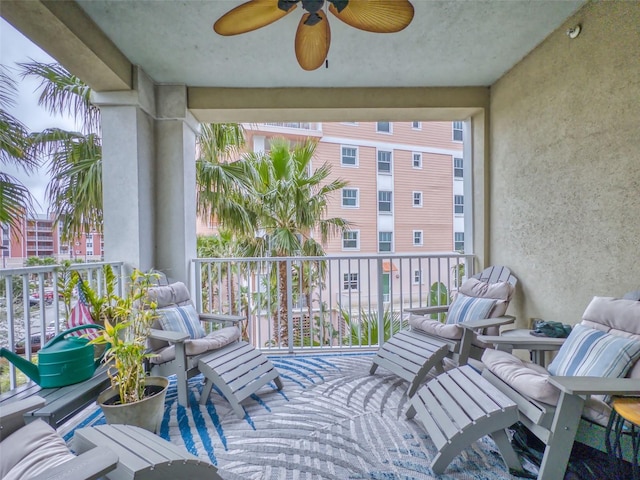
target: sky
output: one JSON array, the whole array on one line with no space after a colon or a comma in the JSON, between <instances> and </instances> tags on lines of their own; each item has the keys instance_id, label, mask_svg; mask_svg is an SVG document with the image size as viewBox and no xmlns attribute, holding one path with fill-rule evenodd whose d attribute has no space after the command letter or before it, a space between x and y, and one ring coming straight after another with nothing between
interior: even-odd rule
<instances>
[{"instance_id":1,"label":"sky","mask_svg":"<svg viewBox=\"0 0 640 480\"><path fill-rule=\"evenodd\" d=\"M16 64L28 62L32 60L48 63L52 63L56 61L25 37L2 18L0 18L0 64L9 67L18 84L18 95L15 106L9 109L9 113L18 119L31 131L40 131L47 128L55 127L74 130L75 126L71 119L63 117L50 115L46 110L38 105L38 93L36 92L39 82L28 78L23 80L19 75ZM19 179L30 191L40 205L35 207L36 213L45 213L47 208L44 195L48 178L46 169L29 175L22 171L11 166L0 165L3 170Z\"/></svg>"}]
</instances>

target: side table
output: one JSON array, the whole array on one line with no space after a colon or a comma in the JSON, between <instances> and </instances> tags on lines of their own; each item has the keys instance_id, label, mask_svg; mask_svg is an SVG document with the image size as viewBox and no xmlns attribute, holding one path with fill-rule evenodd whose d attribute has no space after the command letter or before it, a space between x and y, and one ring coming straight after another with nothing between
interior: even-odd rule
<instances>
[{"instance_id":1,"label":"side table","mask_svg":"<svg viewBox=\"0 0 640 480\"><path fill-rule=\"evenodd\" d=\"M491 336L479 335L478 339L483 342L495 345L497 349L510 352L514 349L519 349L530 350L532 361L544 367L545 365L545 352L559 350L567 338L538 337L531 334L529 329L516 329L504 331L500 336Z\"/></svg>"},{"instance_id":2,"label":"side table","mask_svg":"<svg viewBox=\"0 0 640 480\"><path fill-rule=\"evenodd\" d=\"M612 410L607 430L606 446L609 455L613 455L622 460L624 458L622 446L622 436L628 433L631 437L632 451L632 464L633 480L640 480L639 456L640 438L640 397L614 397L612 404ZM611 443L611 435L613 435L613 443ZM625 432L625 423L628 427Z\"/></svg>"}]
</instances>

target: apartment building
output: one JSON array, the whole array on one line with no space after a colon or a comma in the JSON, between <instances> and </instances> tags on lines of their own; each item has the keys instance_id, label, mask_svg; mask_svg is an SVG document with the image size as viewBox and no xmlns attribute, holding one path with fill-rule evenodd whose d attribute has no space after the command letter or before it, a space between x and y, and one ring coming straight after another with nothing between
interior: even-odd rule
<instances>
[{"instance_id":1,"label":"apartment building","mask_svg":"<svg viewBox=\"0 0 640 480\"><path fill-rule=\"evenodd\" d=\"M325 248L327 255L393 253L406 254L464 251L464 211L463 178L464 172L462 122L414 122L274 123L245 125L248 149L256 152L268 151L271 138L284 137L294 142L313 137L318 141L314 165L331 164L333 178L347 180L350 184L330 201L328 216L343 217L352 222L352 229L341 238L333 238ZM199 222L198 234L215 233L215 226Z\"/></svg>"},{"instance_id":2,"label":"apartment building","mask_svg":"<svg viewBox=\"0 0 640 480\"><path fill-rule=\"evenodd\" d=\"M60 228L55 226L53 217L45 214L39 214L23 219L18 230L13 229L9 224L3 224L0 229L0 243L2 247L2 268L15 268L23 266L25 259L29 257L52 257L57 260L74 259L85 261L97 261L102 259L103 255L104 242L101 234L94 232L82 235L67 243L61 242L61 233Z\"/></svg>"}]
</instances>

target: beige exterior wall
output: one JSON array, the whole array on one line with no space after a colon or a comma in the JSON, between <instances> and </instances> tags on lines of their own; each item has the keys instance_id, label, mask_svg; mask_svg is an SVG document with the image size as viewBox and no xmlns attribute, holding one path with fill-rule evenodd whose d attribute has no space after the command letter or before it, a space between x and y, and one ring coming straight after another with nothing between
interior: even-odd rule
<instances>
[{"instance_id":1,"label":"beige exterior wall","mask_svg":"<svg viewBox=\"0 0 640 480\"><path fill-rule=\"evenodd\" d=\"M521 323L534 316L571 323L577 322L593 295L619 296L627 291L640 288L640 273L638 266L640 191L640 2L621 1L589 3L491 88L490 181L490 263L508 265L519 278L517 297L512 309ZM583 32L572 41L565 34L566 29L580 23Z\"/></svg>"}]
</instances>

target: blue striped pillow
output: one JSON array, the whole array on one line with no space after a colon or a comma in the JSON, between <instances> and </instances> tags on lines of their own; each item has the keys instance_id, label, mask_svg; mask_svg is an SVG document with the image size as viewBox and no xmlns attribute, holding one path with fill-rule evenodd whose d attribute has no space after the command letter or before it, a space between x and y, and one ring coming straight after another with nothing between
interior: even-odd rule
<instances>
[{"instance_id":1,"label":"blue striped pillow","mask_svg":"<svg viewBox=\"0 0 640 480\"><path fill-rule=\"evenodd\" d=\"M573 329L570 335L560 349L556 357L547 368L552 375L561 376L624 377L627 372L640 357L640 342L633 339L619 336L578 324Z\"/></svg>"},{"instance_id":2,"label":"blue striped pillow","mask_svg":"<svg viewBox=\"0 0 640 480\"><path fill-rule=\"evenodd\" d=\"M195 309L191 304L179 307L165 308L157 310L159 316L158 320L163 330L188 333L192 339L202 338L206 335Z\"/></svg>"},{"instance_id":3,"label":"blue striped pillow","mask_svg":"<svg viewBox=\"0 0 640 480\"><path fill-rule=\"evenodd\" d=\"M457 324L463 322L488 318L489 313L495 304L497 300L488 298L472 297L458 293L448 310L447 317L447 324Z\"/></svg>"}]
</instances>

